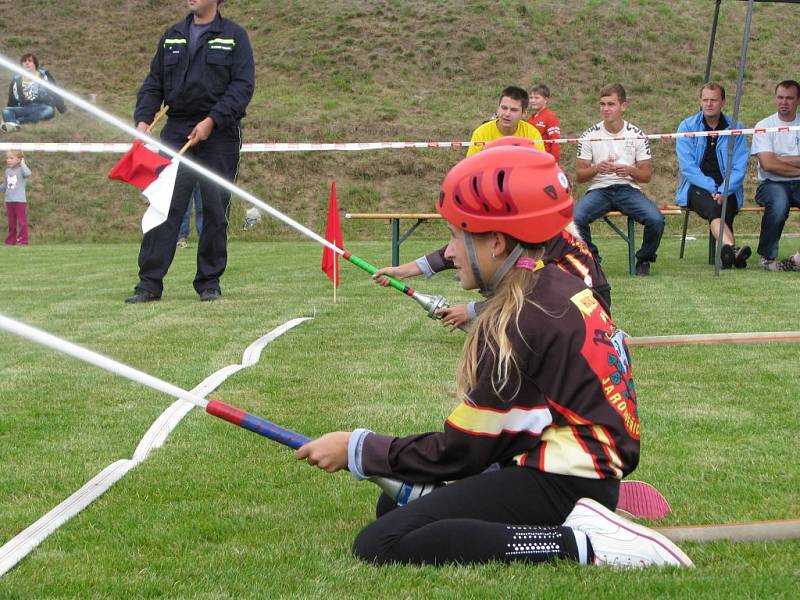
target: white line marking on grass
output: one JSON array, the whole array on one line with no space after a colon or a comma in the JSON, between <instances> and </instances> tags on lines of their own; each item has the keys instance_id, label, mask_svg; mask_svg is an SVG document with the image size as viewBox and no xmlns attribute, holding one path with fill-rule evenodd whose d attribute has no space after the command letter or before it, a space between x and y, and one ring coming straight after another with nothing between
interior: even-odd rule
<instances>
[{"instance_id":1,"label":"white line marking on grass","mask_svg":"<svg viewBox=\"0 0 800 600\"><path fill-rule=\"evenodd\" d=\"M195 405L184 400L177 400L160 415L149 428L136 448L132 459L121 459L109 465L68 498L6 543L0 549L0 577L6 573L52 533L109 489L128 472L146 459L152 450L159 448L183 418ZM227 366L210 375L192 390L194 394L204 397L217 388L231 375L258 362L265 346L284 333L311 318L304 317L293 319L277 327L252 343L245 349L241 364Z\"/></svg>"}]
</instances>

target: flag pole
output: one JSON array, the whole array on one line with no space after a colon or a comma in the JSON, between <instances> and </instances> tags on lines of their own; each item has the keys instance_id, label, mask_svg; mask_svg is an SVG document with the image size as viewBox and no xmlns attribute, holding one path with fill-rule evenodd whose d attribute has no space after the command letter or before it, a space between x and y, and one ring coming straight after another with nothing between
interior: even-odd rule
<instances>
[{"instance_id":1,"label":"flag pole","mask_svg":"<svg viewBox=\"0 0 800 600\"><path fill-rule=\"evenodd\" d=\"M151 145L183 165L285 224L343 257L352 264L372 275L378 270L373 265L330 242L310 229L214 172L175 151L175 150L147 134L139 131L134 127L75 94L45 79L39 79L37 84L61 96L82 109L135 138ZM417 301L427 312L432 319L440 318L437 314L438 309L449 306L443 296L431 296L417 292L393 277L387 276L390 286ZM23 76L30 75L27 71L0 53L0 66Z\"/></svg>"},{"instance_id":2,"label":"flag pole","mask_svg":"<svg viewBox=\"0 0 800 600\"><path fill-rule=\"evenodd\" d=\"M155 115L153 120L147 129L147 133L149 134L161 118L165 115L169 108L167 105L163 105L161 109Z\"/></svg>"}]
</instances>

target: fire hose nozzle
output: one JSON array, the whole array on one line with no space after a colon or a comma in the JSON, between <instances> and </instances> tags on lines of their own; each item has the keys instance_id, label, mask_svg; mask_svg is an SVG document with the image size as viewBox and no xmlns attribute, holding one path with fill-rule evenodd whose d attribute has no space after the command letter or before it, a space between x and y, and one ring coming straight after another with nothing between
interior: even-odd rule
<instances>
[{"instance_id":1,"label":"fire hose nozzle","mask_svg":"<svg viewBox=\"0 0 800 600\"><path fill-rule=\"evenodd\" d=\"M404 506L410 502L429 493L444 484L440 483L422 483L414 484L384 477L375 476L368 479L376 484L389 496L394 499L398 506Z\"/></svg>"},{"instance_id":2,"label":"fire hose nozzle","mask_svg":"<svg viewBox=\"0 0 800 600\"><path fill-rule=\"evenodd\" d=\"M437 311L443 308L448 308L449 304L446 298L442 296L433 296L416 291L412 296L426 311L429 317L433 319L438 319L442 318L437 313Z\"/></svg>"}]
</instances>

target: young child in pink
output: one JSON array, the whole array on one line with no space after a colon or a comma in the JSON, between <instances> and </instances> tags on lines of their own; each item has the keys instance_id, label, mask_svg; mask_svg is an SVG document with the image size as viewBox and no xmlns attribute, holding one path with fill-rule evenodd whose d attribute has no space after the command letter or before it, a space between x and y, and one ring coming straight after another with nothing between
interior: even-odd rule
<instances>
[{"instance_id":1,"label":"young child in pink","mask_svg":"<svg viewBox=\"0 0 800 600\"><path fill-rule=\"evenodd\" d=\"M5 240L6 245L28 245L27 201L26 194L26 188L27 178L31 176L31 171L24 161L24 153L20 150L8 150L6 154L6 167L0 191L5 192L5 201L8 220L8 235Z\"/></svg>"}]
</instances>

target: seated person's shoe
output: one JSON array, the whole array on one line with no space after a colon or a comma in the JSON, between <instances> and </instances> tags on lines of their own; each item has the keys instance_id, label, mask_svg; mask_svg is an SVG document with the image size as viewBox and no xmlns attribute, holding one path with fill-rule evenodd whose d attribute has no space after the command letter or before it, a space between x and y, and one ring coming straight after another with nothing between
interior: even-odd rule
<instances>
[{"instance_id":1,"label":"seated person's shoe","mask_svg":"<svg viewBox=\"0 0 800 600\"><path fill-rule=\"evenodd\" d=\"M800 271L800 262L796 254L784 260L779 262L780 270L785 271Z\"/></svg>"},{"instance_id":2,"label":"seated person's shoe","mask_svg":"<svg viewBox=\"0 0 800 600\"><path fill-rule=\"evenodd\" d=\"M735 254L733 245L726 244L721 247L720 255L721 265L721 269L729 269L733 266L734 262Z\"/></svg>"},{"instance_id":3,"label":"seated person's shoe","mask_svg":"<svg viewBox=\"0 0 800 600\"><path fill-rule=\"evenodd\" d=\"M155 301L159 301L161 299L160 295L157 295L147 290L136 289L134 294L126 299L125 303L131 304L144 303Z\"/></svg>"},{"instance_id":4,"label":"seated person's shoe","mask_svg":"<svg viewBox=\"0 0 800 600\"><path fill-rule=\"evenodd\" d=\"M4 122L0 125L0 129L4 132L12 132L20 130L20 125L15 122Z\"/></svg>"},{"instance_id":5,"label":"seated person's shoe","mask_svg":"<svg viewBox=\"0 0 800 600\"><path fill-rule=\"evenodd\" d=\"M752 253L751 248L746 245L741 247L735 246L734 247L735 254L734 259L734 267L738 269L742 269L747 267L747 261Z\"/></svg>"},{"instance_id":6,"label":"seated person's shoe","mask_svg":"<svg viewBox=\"0 0 800 600\"><path fill-rule=\"evenodd\" d=\"M592 499L580 498L562 526L583 532L587 536L594 552L594 564L622 568L640 568L650 566L663 566L692 567L693 563L681 549L666 537L648 528L623 518Z\"/></svg>"},{"instance_id":7,"label":"seated person's shoe","mask_svg":"<svg viewBox=\"0 0 800 600\"><path fill-rule=\"evenodd\" d=\"M200 301L205 302L213 302L221 300L222 296L220 291L215 289L209 289L203 290L200 294Z\"/></svg>"},{"instance_id":8,"label":"seated person's shoe","mask_svg":"<svg viewBox=\"0 0 800 600\"><path fill-rule=\"evenodd\" d=\"M177 241L176 246L179 248L187 248L188 246L188 242L186 238L179 238Z\"/></svg>"},{"instance_id":9,"label":"seated person's shoe","mask_svg":"<svg viewBox=\"0 0 800 600\"><path fill-rule=\"evenodd\" d=\"M782 271L783 269L782 265L780 261L767 259L762 257L759 262L760 267L766 270L771 271Z\"/></svg>"},{"instance_id":10,"label":"seated person's shoe","mask_svg":"<svg viewBox=\"0 0 800 600\"><path fill-rule=\"evenodd\" d=\"M641 261L641 260L636 262L635 271L636 276L650 276L650 263L646 261Z\"/></svg>"}]
</instances>

